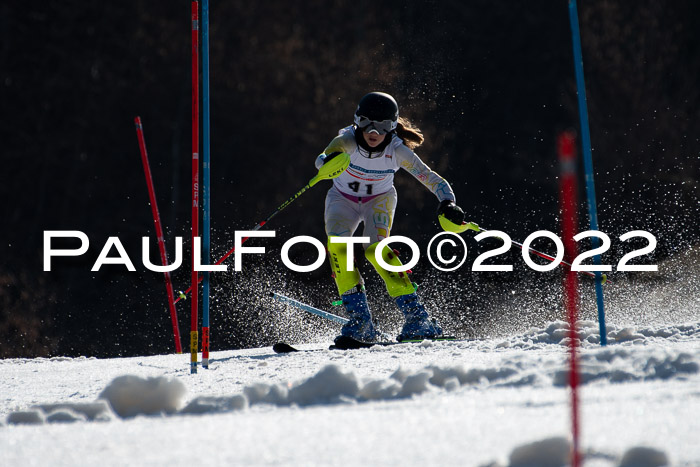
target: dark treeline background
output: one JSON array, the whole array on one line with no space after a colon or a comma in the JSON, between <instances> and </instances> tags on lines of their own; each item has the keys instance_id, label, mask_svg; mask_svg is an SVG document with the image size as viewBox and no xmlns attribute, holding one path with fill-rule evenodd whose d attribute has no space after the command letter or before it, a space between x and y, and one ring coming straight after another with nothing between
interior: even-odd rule
<instances>
[{"instance_id":1,"label":"dark treeline background","mask_svg":"<svg viewBox=\"0 0 700 467\"><path fill-rule=\"evenodd\" d=\"M313 161L340 128L350 124L358 99L367 92L380 89L395 95L402 113L423 129L427 140L418 155L450 181L469 219L521 240L536 229L558 230L556 136L564 129L579 127L567 1L305 1L272 0L263 2L212 0L210 58L213 246L216 259L232 246L234 231L253 227L314 176ZM174 258L174 236L185 237L185 263L173 276L177 289L188 287L191 160L191 79L190 2L124 0L119 2L10 1L0 5L0 89L2 116L2 238L0 242L0 356L131 355L173 351L162 275L147 271L141 262L140 237L150 236L152 261L157 262L155 237L134 127L134 116L141 115L170 256ZM614 239L608 262L615 264L624 249L616 239L628 230L645 229L655 234L660 243L650 260L657 261L698 243L698 187L700 138L700 2L582 0L579 9L601 230ZM278 238L256 243L272 250L263 258L250 258L253 269L238 275L223 273L214 278L212 348L263 345L277 332L265 314L262 292L273 286L326 307L334 291L327 267L305 276L285 271L279 260L279 244L295 235L312 235L323 240L324 183L301 197L270 224ZM393 231L424 243L437 231L435 198L406 173L396 176L400 202ZM90 250L80 258L54 258L51 272L42 271L44 230L81 230L90 238ZM430 276L423 276L427 296L469 294L472 306L499 289L487 280L474 277L465 269L437 282L431 293ZM138 272L115 266L89 271L109 236L119 236ZM178 304L184 346L189 328L189 304ZM586 210L582 203L582 230L587 230Z\"/></svg>"}]
</instances>

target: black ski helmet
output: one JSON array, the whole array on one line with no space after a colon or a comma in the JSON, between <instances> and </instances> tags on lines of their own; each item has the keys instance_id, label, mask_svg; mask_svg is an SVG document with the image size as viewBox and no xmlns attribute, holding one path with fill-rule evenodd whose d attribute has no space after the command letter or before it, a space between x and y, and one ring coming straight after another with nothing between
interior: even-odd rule
<instances>
[{"instance_id":1,"label":"black ski helmet","mask_svg":"<svg viewBox=\"0 0 700 467\"><path fill-rule=\"evenodd\" d=\"M364 117L370 120L379 122L387 120L397 122L399 114L398 104L392 96L386 93L380 92L371 92L362 97L355 113L355 117Z\"/></svg>"}]
</instances>

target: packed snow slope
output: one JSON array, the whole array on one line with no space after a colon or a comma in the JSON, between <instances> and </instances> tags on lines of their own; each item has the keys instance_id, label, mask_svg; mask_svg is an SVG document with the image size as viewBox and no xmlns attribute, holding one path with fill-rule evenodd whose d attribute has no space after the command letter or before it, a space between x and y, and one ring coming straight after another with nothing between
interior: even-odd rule
<instances>
[{"instance_id":1,"label":"packed snow slope","mask_svg":"<svg viewBox=\"0 0 700 467\"><path fill-rule=\"evenodd\" d=\"M277 355L269 348L214 352L209 368L190 375L188 354L100 360L93 358L10 359L0 361L0 449L3 465L378 465L543 466L568 464L570 424L569 392L566 386L568 357L567 324L558 321L514 336L453 342L427 342L349 351L327 350L328 343L302 345L303 352ZM669 325L633 327L608 327L609 346L600 347L597 322L581 321L577 329L580 340L582 447L586 466L700 465L700 321Z\"/></svg>"}]
</instances>

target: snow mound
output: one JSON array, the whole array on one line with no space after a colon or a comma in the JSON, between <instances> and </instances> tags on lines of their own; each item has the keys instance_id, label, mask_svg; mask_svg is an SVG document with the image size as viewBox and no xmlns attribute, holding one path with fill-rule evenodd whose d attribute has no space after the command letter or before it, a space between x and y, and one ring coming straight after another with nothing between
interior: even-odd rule
<instances>
[{"instance_id":1,"label":"snow mound","mask_svg":"<svg viewBox=\"0 0 700 467\"><path fill-rule=\"evenodd\" d=\"M399 369L386 379L371 379L364 381L352 372L345 372L338 365L330 364L321 369L316 375L291 385L289 390L282 384L256 384L245 388L244 393L248 399L250 405L264 403L282 406L288 405L305 406L350 403L407 398L441 387L448 387L451 391L459 383L458 378L451 377L452 371L441 372L439 377L433 380L434 373L432 368L415 371Z\"/></svg>"},{"instance_id":2,"label":"snow mound","mask_svg":"<svg viewBox=\"0 0 700 467\"><path fill-rule=\"evenodd\" d=\"M510 455L510 467L559 467L569 464L572 446L568 439L561 437L554 437L524 445L514 448Z\"/></svg>"},{"instance_id":3,"label":"snow mound","mask_svg":"<svg viewBox=\"0 0 700 467\"><path fill-rule=\"evenodd\" d=\"M335 365L328 365L322 369L315 375L295 386L288 393L288 403L302 406L344 402L346 398L353 399L357 398L360 386L358 379L352 372L343 372L339 366Z\"/></svg>"},{"instance_id":4,"label":"snow mound","mask_svg":"<svg viewBox=\"0 0 700 467\"><path fill-rule=\"evenodd\" d=\"M64 422L85 420L92 421L107 421L113 419L113 413L107 401L103 400L98 400L94 402L43 404L35 406L47 414L47 421L51 422L55 421Z\"/></svg>"},{"instance_id":5,"label":"snow mound","mask_svg":"<svg viewBox=\"0 0 700 467\"><path fill-rule=\"evenodd\" d=\"M606 332L608 344L653 342L658 339L676 341L686 339L697 339L700 335L700 322L680 325L666 326L658 328L650 327L620 327L610 324L606 325ZM532 328L523 334L512 336L498 343L496 348L508 348L529 349L540 348L546 344L569 345L570 325L564 321L555 321L542 328ZM577 321L576 326L576 337L580 346L591 348L600 344L600 331L598 323L593 321Z\"/></svg>"},{"instance_id":6,"label":"snow mound","mask_svg":"<svg viewBox=\"0 0 700 467\"><path fill-rule=\"evenodd\" d=\"M665 452L649 447L634 447L625 452L620 462L620 467L658 467L670 465L669 459Z\"/></svg>"},{"instance_id":7,"label":"snow mound","mask_svg":"<svg viewBox=\"0 0 700 467\"><path fill-rule=\"evenodd\" d=\"M570 465L573 446L570 440L564 437L552 437L515 447L510 453L508 467L564 467ZM590 450L582 453L582 460L584 464L588 462L603 461L608 465L613 463L619 467L659 467L671 465L666 453L655 448L640 446L628 449L622 456L618 464L616 455L597 453ZM482 467L505 467L498 462L493 462Z\"/></svg>"},{"instance_id":8,"label":"snow mound","mask_svg":"<svg viewBox=\"0 0 700 467\"><path fill-rule=\"evenodd\" d=\"M610 382L665 380L676 377L681 378L700 372L700 359L698 353L693 354L685 352L640 348L629 348L617 347L602 349L583 355L579 358L580 362L580 383L585 384L593 381L605 379ZM568 369L562 369L554 372L553 381L555 385L562 386L567 385Z\"/></svg>"},{"instance_id":9,"label":"snow mound","mask_svg":"<svg viewBox=\"0 0 700 467\"><path fill-rule=\"evenodd\" d=\"M151 415L175 412L184 405L184 397L186 393L185 385L179 380L163 377L142 378L138 376L126 375L115 378L102 392L99 397L108 401L113 409L119 416L126 418L144 414Z\"/></svg>"},{"instance_id":10,"label":"snow mound","mask_svg":"<svg viewBox=\"0 0 700 467\"><path fill-rule=\"evenodd\" d=\"M66 423L82 421L109 421L115 417L108 403L102 399L97 401L86 403L67 403L45 404L36 405L25 411L18 411L10 413L7 418L7 424L33 424L56 423Z\"/></svg>"},{"instance_id":11,"label":"snow mound","mask_svg":"<svg viewBox=\"0 0 700 467\"><path fill-rule=\"evenodd\" d=\"M236 410L241 410L247 407L247 401L245 397L241 395L236 395L232 396L221 396L217 397L213 396L201 396L194 399L178 413L185 414L203 414L224 412L228 412Z\"/></svg>"},{"instance_id":12,"label":"snow mound","mask_svg":"<svg viewBox=\"0 0 700 467\"><path fill-rule=\"evenodd\" d=\"M7 424L25 424L29 425L36 424L41 424L45 423L46 419L45 414L41 411L37 409L31 409L23 411L17 411L10 413L7 417Z\"/></svg>"}]
</instances>

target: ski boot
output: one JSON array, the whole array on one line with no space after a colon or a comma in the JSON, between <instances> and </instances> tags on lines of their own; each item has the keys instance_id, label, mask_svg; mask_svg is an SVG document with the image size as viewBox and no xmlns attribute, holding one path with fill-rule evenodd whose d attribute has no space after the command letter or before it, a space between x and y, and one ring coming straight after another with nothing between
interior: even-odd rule
<instances>
[{"instance_id":1,"label":"ski boot","mask_svg":"<svg viewBox=\"0 0 700 467\"><path fill-rule=\"evenodd\" d=\"M367 302L367 298L363 287L359 291L344 294L341 298L344 305L349 316L349 322L343 325L341 329L341 335L355 339L364 342L370 342L375 341L379 338L380 334L375 328L372 319L371 313Z\"/></svg>"},{"instance_id":2,"label":"ski boot","mask_svg":"<svg viewBox=\"0 0 700 467\"><path fill-rule=\"evenodd\" d=\"M397 297L396 302L405 317L405 322L401 332L397 338L398 341L426 338L433 338L442 335L442 329L435 320L430 320L424 307L420 302L417 293L413 293Z\"/></svg>"}]
</instances>

